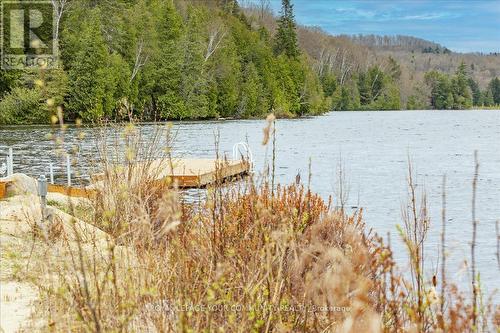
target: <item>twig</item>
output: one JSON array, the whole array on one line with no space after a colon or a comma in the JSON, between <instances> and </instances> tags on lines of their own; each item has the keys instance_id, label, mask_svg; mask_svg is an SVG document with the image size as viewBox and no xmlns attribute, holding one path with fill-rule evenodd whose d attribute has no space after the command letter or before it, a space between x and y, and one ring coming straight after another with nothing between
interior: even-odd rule
<instances>
[{"instance_id":1,"label":"twig","mask_svg":"<svg viewBox=\"0 0 500 333\"><path fill-rule=\"evenodd\" d=\"M442 260L441 271L441 300L440 309L442 318L444 318L444 305L446 285L446 256L445 252L446 246L445 247L446 237L446 175L443 176L442 191L442 221L441 244L441 256ZM442 326L441 329L445 329Z\"/></svg>"},{"instance_id":2,"label":"twig","mask_svg":"<svg viewBox=\"0 0 500 333\"><path fill-rule=\"evenodd\" d=\"M497 239L496 246L497 249L496 254L498 267L500 270L500 233L499 220L497 220L496 223L496 241Z\"/></svg>"},{"instance_id":3,"label":"twig","mask_svg":"<svg viewBox=\"0 0 500 333\"><path fill-rule=\"evenodd\" d=\"M477 154L477 150L474 153L474 162L475 166L474 171L474 175L472 185L473 189L472 198L472 223L473 229L472 233L471 254L471 260L472 282L472 291L473 311L472 315L473 327L476 327L477 321L477 297L476 274L475 249L476 247L477 225L476 214L476 198L479 166Z\"/></svg>"}]
</instances>

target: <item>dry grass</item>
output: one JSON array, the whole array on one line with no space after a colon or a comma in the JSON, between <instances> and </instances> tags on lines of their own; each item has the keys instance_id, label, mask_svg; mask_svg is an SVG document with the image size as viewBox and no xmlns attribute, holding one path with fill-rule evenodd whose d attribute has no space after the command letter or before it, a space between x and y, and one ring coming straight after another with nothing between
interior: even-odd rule
<instances>
[{"instance_id":1,"label":"dry grass","mask_svg":"<svg viewBox=\"0 0 500 333\"><path fill-rule=\"evenodd\" d=\"M39 315L49 319L40 324L43 330L57 332L78 331L111 332L167 332L171 331L200 332L494 332L500 323L500 311L477 290L478 307L450 281L438 281L437 277L426 278L424 247L429 223L424 192L417 194L411 168L409 172L409 201L404 210L404 226L400 232L408 248L411 276L400 272L393 258L390 242L366 231L361 211L352 215L334 207L299 182L290 186L274 185L273 174L258 183L251 177L230 186L218 182L208 190L207 199L192 205L183 204L176 189L169 184L154 182L154 172L146 162L137 171L133 162L136 156L159 158L153 146L169 141L170 134L166 133L166 140L150 141L146 150L135 127L128 127L124 135L125 150L102 146L101 165L115 165L118 160L129 164L125 171L107 172L100 186L103 195L95 198L87 222L107 232L112 237L87 241L75 227L73 241L63 235L56 239L38 239L45 252L39 259L44 264L32 269L43 296ZM168 150L161 149L166 162L171 161ZM125 151L123 158L118 158L117 151ZM266 143L272 134L268 129Z\"/></svg>"}]
</instances>

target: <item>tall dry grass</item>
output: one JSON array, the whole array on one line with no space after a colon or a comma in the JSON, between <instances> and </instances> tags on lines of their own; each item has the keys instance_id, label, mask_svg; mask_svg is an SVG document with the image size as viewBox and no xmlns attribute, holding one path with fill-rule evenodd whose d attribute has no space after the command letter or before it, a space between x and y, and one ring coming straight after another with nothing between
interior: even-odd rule
<instances>
[{"instance_id":1,"label":"tall dry grass","mask_svg":"<svg viewBox=\"0 0 500 333\"><path fill-rule=\"evenodd\" d=\"M157 170L151 161L161 158L166 163L176 163L170 154L171 134L168 129L146 143L137 127L129 125L113 146L102 142L99 164L106 171L97 186L101 194L93 199L83 219L109 236L87 237L76 227L71 231L72 237L61 233L57 239L41 239L55 259L46 261L36 272L43 297L40 311L50 319L38 324L43 330L58 332L76 331L111 332L210 332L214 331L235 332L494 332L500 324L500 308L486 299L478 287L474 299L445 278L445 221L443 217L442 282L435 274L429 279L426 268L424 248L430 221L424 192L417 191L411 163L408 172L408 204L403 209L403 226L399 231L407 248L411 274L400 271L394 259L390 240L367 231L361 210L351 215L324 200L299 181L291 185L276 184L273 172L258 181L252 176L230 186L219 179L207 190L206 200L189 204L184 203L174 183L156 181ZM269 117L264 140L266 144L272 139L275 148L274 119ZM79 215L70 204L71 215ZM443 192L443 216L446 210ZM277 156L273 153L273 166Z\"/></svg>"}]
</instances>

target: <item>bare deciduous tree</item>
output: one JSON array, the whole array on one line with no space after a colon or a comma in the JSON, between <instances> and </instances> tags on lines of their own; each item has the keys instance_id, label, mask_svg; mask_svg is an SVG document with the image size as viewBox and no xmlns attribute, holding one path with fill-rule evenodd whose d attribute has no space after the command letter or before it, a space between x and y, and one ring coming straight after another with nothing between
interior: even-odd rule
<instances>
[{"instance_id":1,"label":"bare deciduous tree","mask_svg":"<svg viewBox=\"0 0 500 333\"><path fill-rule=\"evenodd\" d=\"M218 25L213 25L209 27L208 32L209 33L207 47L204 58L205 62L209 60L209 59L216 51L220 46L222 41L224 38L226 34L226 32L222 24L216 24Z\"/></svg>"},{"instance_id":2,"label":"bare deciduous tree","mask_svg":"<svg viewBox=\"0 0 500 333\"><path fill-rule=\"evenodd\" d=\"M51 0L55 15L55 23L54 40L56 44L56 51L59 45L59 34L61 21L64 14L68 8L70 4L70 0Z\"/></svg>"},{"instance_id":3,"label":"bare deciduous tree","mask_svg":"<svg viewBox=\"0 0 500 333\"><path fill-rule=\"evenodd\" d=\"M149 55L145 53L144 49L144 45L145 43L143 38L141 38L138 43L136 49L136 53L133 70L131 75L130 82L132 82L142 67L146 64L149 59Z\"/></svg>"},{"instance_id":4,"label":"bare deciduous tree","mask_svg":"<svg viewBox=\"0 0 500 333\"><path fill-rule=\"evenodd\" d=\"M258 5L259 15L259 20L262 22L266 16L267 15L272 12L271 11L270 0L260 0Z\"/></svg>"}]
</instances>

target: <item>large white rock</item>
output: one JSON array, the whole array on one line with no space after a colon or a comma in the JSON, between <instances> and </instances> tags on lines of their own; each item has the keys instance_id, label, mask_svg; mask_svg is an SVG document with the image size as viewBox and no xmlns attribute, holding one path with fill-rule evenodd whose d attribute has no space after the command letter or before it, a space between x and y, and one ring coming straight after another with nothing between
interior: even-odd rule
<instances>
[{"instance_id":1,"label":"large white rock","mask_svg":"<svg viewBox=\"0 0 500 333\"><path fill-rule=\"evenodd\" d=\"M37 180L19 172L8 177L2 178L2 181L7 182L6 193L8 197L17 195L38 194L38 185Z\"/></svg>"},{"instance_id":2,"label":"large white rock","mask_svg":"<svg viewBox=\"0 0 500 333\"><path fill-rule=\"evenodd\" d=\"M32 195L19 195L0 201L0 233L18 237L24 237L33 230L34 225L44 227L45 231L51 231L55 228L59 230L59 234L67 239L72 240L80 239L84 242L91 242L96 241L105 242L110 239L108 234L96 227L70 215L54 207L48 206L46 212L46 220L42 223L42 215L39 197Z\"/></svg>"}]
</instances>

